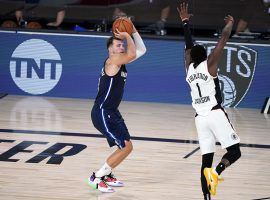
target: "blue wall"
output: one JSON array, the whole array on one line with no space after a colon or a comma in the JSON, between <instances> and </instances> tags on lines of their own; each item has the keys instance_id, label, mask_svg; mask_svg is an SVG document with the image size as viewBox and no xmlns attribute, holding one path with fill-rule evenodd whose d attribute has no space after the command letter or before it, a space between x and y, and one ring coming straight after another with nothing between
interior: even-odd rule
<instances>
[{"instance_id":1,"label":"blue wall","mask_svg":"<svg viewBox=\"0 0 270 200\"><path fill-rule=\"evenodd\" d=\"M64 35L48 35L0 32L0 93L4 93L20 95L37 95L58 97L79 98L95 98L97 90L98 79L103 63L107 56L106 45L106 37L95 37ZM138 101L191 104L191 100L188 85L185 81L185 71L183 65L183 51L184 45L183 41L166 40L144 39L147 48L147 52L144 56L127 66L128 76L124 99L130 101ZM243 89L243 93L237 106L241 107L260 108L262 105L266 96L270 96L270 46L261 46L257 45L253 46L243 47L243 45L233 44L227 46L238 49L233 51L229 63L233 69L238 61L243 66L246 71L245 64L252 68L250 77L245 77L245 82L241 83L240 79L234 82L236 90ZM228 61L225 59L219 68L225 68ZM50 70L53 62L57 62L55 66L56 70ZM246 49L251 49L251 54L245 53ZM223 57L228 59L228 53L225 52ZM45 65L40 64L43 58ZM239 55L243 57L239 59Z\"/></svg>"}]
</instances>

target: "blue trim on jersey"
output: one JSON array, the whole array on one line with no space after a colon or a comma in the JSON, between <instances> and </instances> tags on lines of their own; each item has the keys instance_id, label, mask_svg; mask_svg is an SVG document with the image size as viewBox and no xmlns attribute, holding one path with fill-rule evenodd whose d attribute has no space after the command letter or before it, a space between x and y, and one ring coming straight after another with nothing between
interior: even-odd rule
<instances>
[{"instance_id":1,"label":"blue trim on jersey","mask_svg":"<svg viewBox=\"0 0 270 200\"><path fill-rule=\"evenodd\" d=\"M100 110L101 109L107 98L110 92L113 80L113 78L111 78L109 88L107 93L103 102L100 106Z\"/></svg>"},{"instance_id":2,"label":"blue trim on jersey","mask_svg":"<svg viewBox=\"0 0 270 200\"><path fill-rule=\"evenodd\" d=\"M104 115L104 109L101 109L102 113L102 117L103 123L106 129L106 132L109 133L110 137L111 135L111 139L112 137L117 145L117 147L118 145L121 150L123 148L116 138L114 137L113 133L110 132L107 126Z\"/></svg>"}]
</instances>

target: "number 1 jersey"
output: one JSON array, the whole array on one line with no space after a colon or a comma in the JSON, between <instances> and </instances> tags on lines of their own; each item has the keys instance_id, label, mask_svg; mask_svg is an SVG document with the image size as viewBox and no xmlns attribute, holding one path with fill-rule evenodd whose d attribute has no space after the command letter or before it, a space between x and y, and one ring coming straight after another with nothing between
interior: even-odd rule
<instances>
[{"instance_id":1,"label":"number 1 jersey","mask_svg":"<svg viewBox=\"0 0 270 200\"><path fill-rule=\"evenodd\" d=\"M193 107L196 111L198 115L207 116L210 111L211 111L213 107L219 104L221 105L222 103L222 99L218 76L216 77L211 76L209 72L208 71L207 60L206 60L202 62L195 68L194 67L194 63L191 63L188 68L186 80L189 84L191 89L192 105Z\"/></svg>"}]
</instances>

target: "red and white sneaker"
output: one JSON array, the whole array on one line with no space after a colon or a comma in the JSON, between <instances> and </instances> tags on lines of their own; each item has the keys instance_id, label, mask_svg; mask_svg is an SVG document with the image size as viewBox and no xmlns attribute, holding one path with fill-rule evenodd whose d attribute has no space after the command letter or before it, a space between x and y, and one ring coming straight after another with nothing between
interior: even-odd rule
<instances>
[{"instance_id":1,"label":"red and white sneaker","mask_svg":"<svg viewBox=\"0 0 270 200\"><path fill-rule=\"evenodd\" d=\"M124 185L124 183L116 179L116 178L111 172L110 174L105 176L104 179L104 181L108 184L106 185L117 187L123 187Z\"/></svg>"},{"instance_id":2,"label":"red and white sneaker","mask_svg":"<svg viewBox=\"0 0 270 200\"><path fill-rule=\"evenodd\" d=\"M104 178L101 178L95 177L95 173L93 173L93 175L87 179L87 181L88 185L92 187L93 189L97 189L102 192L105 193L111 193L116 191L113 188L109 187L107 183L104 180Z\"/></svg>"}]
</instances>

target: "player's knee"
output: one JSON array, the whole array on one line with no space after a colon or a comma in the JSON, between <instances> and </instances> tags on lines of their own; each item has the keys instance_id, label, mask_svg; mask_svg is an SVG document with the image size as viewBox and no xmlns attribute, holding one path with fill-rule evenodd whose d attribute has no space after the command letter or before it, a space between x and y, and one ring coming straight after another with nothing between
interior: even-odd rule
<instances>
[{"instance_id":1,"label":"player's knee","mask_svg":"<svg viewBox=\"0 0 270 200\"><path fill-rule=\"evenodd\" d=\"M125 141L125 148L124 148L126 152L127 150L127 153L131 153L133 149L133 146L131 141Z\"/></svg>"},{"instance_id":2,"label":"player's knee","mask_svg":"<svg viewBox=\"0 0 270 200\"><path fill-rule=\"evenodd\" d=\"M238 148L235 150L235 155L237 161L241 156L241 152L240 148Z\"/></svg>"},{"instance_id":3,"label":"player's knee","mask_svg":"<svg viewBox=\"0 0 270 200\"><path fill-rule=\"evenodd\" d=\"M235 144L237 145L234 145L228 148L228 152L230 156L232 161L234 162L240 158L241 156L241 151L239 145L240 144Z\"/></svg>"}]
</instances>

